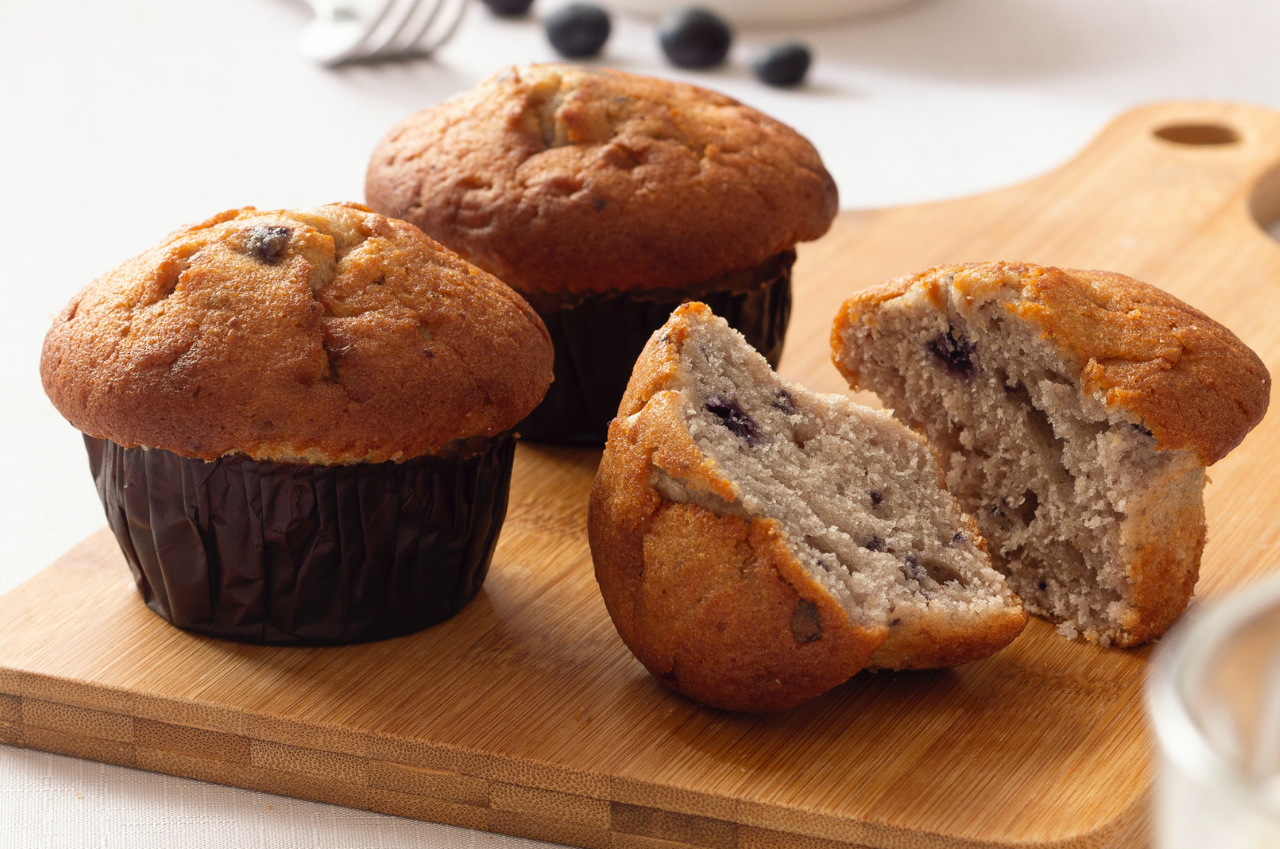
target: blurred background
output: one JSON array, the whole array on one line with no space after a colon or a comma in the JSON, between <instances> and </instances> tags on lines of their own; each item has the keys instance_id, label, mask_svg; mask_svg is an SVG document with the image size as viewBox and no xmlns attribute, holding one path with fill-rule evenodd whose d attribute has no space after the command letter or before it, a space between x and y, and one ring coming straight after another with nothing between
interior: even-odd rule
<instances>
[{"instance_id":1,"label":"blurred background","mask_svg":"<svg viewBox=\"0 0 1280 849\"><path fill-rule=\"evenodd\" d=\"M38 355L50 319L80 287L180 226L237 206L289 207L363 198L364 170L372 147L397 119L474 85L506 65L557 59L542 24L563 2L537 0L525 18L500 19L479 3L469 5L454 38L429 60L328 69L303 56L297 42L313 11L303 0L125 0L106 2L3 3L6 21L0 29L0 228L4 305L0 319L6 366L0 373L0 481L0 593L28 578L104 522L77 433L49 406L38 381ZM860 209L924 202L993 190L1050 170L1074 156L1112 117L1139 103L1170 99L1237 100L1280 109L1280 4L1266 0L1127 0L912 0L860 16L848 15L855 2L718 0L736 28L727 63L708 71L678 70L663 58L654 15L661 0L616 0L611 37L594 63L687 81L720 90L789 123L813 141L838 182L844 209ZM529 845L533 843L296 801L0 746L0 846L262 845L276 846ZM750 60L764 46L791 41L806 43L815 57L805 84L788 90L765 86L752 75ZM742 23L741 16L785 18L770 24Z\"/></svg>"}]
</instances>

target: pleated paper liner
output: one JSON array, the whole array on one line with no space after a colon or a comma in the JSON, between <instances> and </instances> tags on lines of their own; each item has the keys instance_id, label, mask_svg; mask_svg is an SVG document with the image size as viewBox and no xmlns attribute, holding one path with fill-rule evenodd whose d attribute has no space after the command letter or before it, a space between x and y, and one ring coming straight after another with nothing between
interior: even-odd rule
<instances>
[{"instance_id":1,"label":"pleated paper liner","mask_svg":"<svg viewBox=\"0 0 1280 849\"><path fill-rule=\"evenodd\" d=\"M546 310L542 304L534 304L547 327L555 350L554 381L540 405L516 427L523 438L538 442L585 447L603 446L609 423L616 414L637 358L653 332L663 325L676 307L693 300L701 301L738 331L776 367L780 359L791 309L791 270L796 254L788 250L755 267L682 292L662 291L657 293L646 291L590 295L566 307Z\"/></svg>"},{"instance_id":2,"label":"pleated paper liner","mask_svg":"<svg viewBox=\"0 0 1280 849\"><path fill-rule=\"evenodd\" d=\"M507 508L515 439L507 432L472 450L393 463L324 466L262 462L232 455L209 463L158 449L124 448L108 440L85 437L91 468L111 527L128 562L142 598L151 609L176 626L202 634L249 643L283 645L344 644L384 639L418 631L451 617L475 596L484 580Z\"/></svg>"}]
</instances>

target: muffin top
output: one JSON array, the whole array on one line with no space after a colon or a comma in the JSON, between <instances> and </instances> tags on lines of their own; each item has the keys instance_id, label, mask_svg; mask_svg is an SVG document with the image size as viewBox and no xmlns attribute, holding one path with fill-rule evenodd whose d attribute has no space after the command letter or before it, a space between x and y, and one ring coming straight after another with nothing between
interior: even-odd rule
<instances>
[{"instance_id":1,"label":"muffin top","mask_svg":"<svg viewBox=\"0 0 1280 849\"><path fill-rule=\"evenodd\" d=\"M852 385L859 385L858 363L864 352L845 342L846 329L859 323L875 325L878 311L895 309L919 297L944 315L956 301L969 313L997 304L1007 316L1030 323L1043 345L1053 350L1086 396L1098 397L1108 406L1128 411L1153 436L1161 450L1192 450L1205 467L1223 458L1261 421L1269 405L1271 378L1261 359L1230 330L1167 292L1115 272L1062 269L1008 261L941 266L864 290L844 303L836 317L831 336L834 363Z\"/></svg>"},{"instance_id":2,"label":"muffin top","mask_svg":"<svg viewBox=\"0 0 1280 849\"><path fill-rule=\"evenodd\" d=\"M694 86L602 69L552 64L508 69L459 96L404 119L376 147L366 176L367 203L385 214L402 217L522 292L553 294L681 287L751 267L801 241L816 239L827 230L838 208L837 188L811 144L792 129L725 96Z\"/></svg>"},{"instance_id":3,"label":"muffin top","mask_svg":"<svg viewBox=\"0 0 1280 849\"><path fill-rule=\"evenodd\" d=\"M83 432L128 446L142 445L207 460L240 451L256 460L321 464L397 461L452 449L457 441L492 436L513 426L539 402L550 383L553 354L546 328L525 301L503 283L469 264L410 225L351 203L301 210L232 210L183 229L84 288L57 317L42 350L41 374L45 390L59 411Z\"/></svg>"}]
</instances>

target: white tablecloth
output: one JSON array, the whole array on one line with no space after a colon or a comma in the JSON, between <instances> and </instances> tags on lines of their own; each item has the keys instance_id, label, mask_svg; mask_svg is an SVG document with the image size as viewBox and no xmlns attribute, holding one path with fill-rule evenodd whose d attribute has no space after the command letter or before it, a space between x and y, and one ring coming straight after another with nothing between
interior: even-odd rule
<instances>
[{"instance_id":1,"label":"white tablecloth","mask_svg":"<svg viewBox=\"0 0 1280 849\"><path fill-rule=\"evenodd\" d=\"M40 345L50 319L84 283L151 245L179 225L234 206L283 207L362 198L364 166L375 143L397 118L466 88L506 64L555 59L535 20L500 21L475 5L452 43L433 61L329 71L306 62L294 42L310 13L298 0L123 0L113 3L43 0L5 3L0 36L0 263L0 333L8 366L0 371L0 592L13 588L103 523L78 435L45 400L36 371ZM1209 3L1189 0L924 0L883 16L792 30L741 31L728 67L708 72L677 72L662 62L651 21L620 17L602 61L626 70L677 77L725 91L790 123L814 141L838 182L845 208L918 202L984 191L1034 176L1069 159L1112 116L1137 103L1163 99L1230 99L1280 108L1280 4L1266 0ZM311 803L0 746L0 846L253 846L274 847L531 846L526 841ZM807 86L797 91L772 90L754 81L745 63L754 47L786 38L801 38L818 56ZM555 0L538 0L536 14L555 7Z\"/></svg>"}]
</instances>

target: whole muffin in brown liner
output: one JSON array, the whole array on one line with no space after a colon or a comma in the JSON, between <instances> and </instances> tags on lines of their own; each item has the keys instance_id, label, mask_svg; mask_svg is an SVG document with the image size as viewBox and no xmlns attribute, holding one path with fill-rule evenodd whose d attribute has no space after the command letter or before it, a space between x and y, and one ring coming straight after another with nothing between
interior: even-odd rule
<instances>
[{"instance_id":1,"label":"whole muffin in brown liner","mask_svg":"<svg viewBox=\"0 0 1280 849\"><path fill-rule=\"evenodd\" d=\"M85 434L92 468L109 520L148 606L180 627L234 640L276 644L346 643L385 638L425 628L459 610L481 587L505 512L514 448L511 428L539 401L551 378L552 348L538 315L512 290L406 224L349 204L306 210L234 210L185 229L85 288L57 318L45 341L40 368L46 391L62 413Z\"/></svg>"},{"instance_id":2,"label":"whole muffin in brown liner","mask_svg":"<svg viewBox=\"0 0 1280 849\"><path fill-rule=\"evenodd\" d=\"M792 129L728 97L695 86L604 69L552 64L507 69L455 98L409 116L389 132L372 155L366 179L366 197L372 208L407 220L518 290L552 329L557 353L554 384L536 415L519 426L524 436L546 442L602 444L635 360L645 341L680 303L697 300L708 303L776 364L789 315L791 266L796 243L818 238L827 230L838 208L837 188L811 144Z\"/></svg>"}]
</instances>

